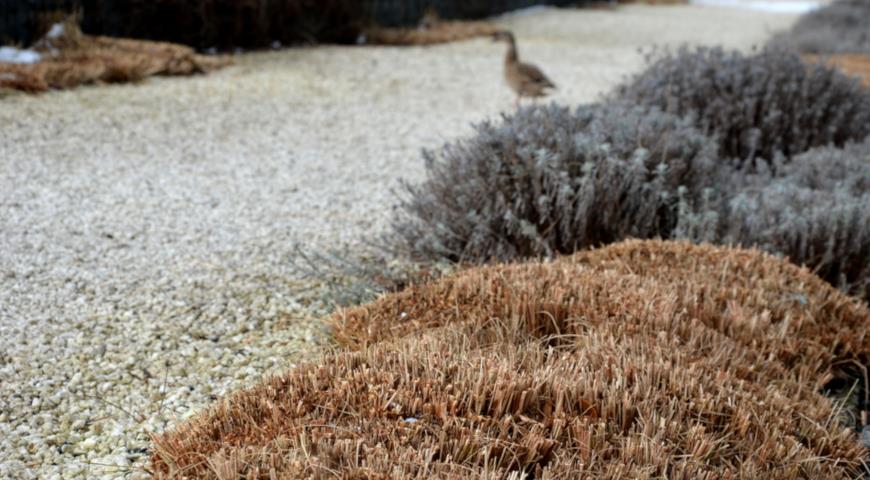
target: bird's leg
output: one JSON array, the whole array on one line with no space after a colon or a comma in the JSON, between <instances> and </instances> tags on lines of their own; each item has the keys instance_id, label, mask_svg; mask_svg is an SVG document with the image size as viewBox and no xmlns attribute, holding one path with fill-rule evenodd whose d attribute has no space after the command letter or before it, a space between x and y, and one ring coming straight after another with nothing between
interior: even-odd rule
<instances>
[{"instance_id":1,"label":"bird's leg","mask_svg":"<svg viewBox=\"0 0 870 480\"><path fill-rule=\"evenodd\" d=\"M518 109L519 109L520 105L520 97L518 94L515 99L515 108Z\"/></svg>"}]
</instances>

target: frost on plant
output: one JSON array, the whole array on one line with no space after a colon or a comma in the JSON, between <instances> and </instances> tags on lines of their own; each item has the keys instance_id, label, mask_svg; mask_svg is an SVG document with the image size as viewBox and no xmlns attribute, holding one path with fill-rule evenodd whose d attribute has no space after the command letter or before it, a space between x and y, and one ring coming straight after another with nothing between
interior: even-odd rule
<instances>
[{"instance_id":1,"label":"frost on plant","mask_svg":"<svg viewBox=\"0 0 870 480\"><path fill-rule=\"evenodd\" d=\"M770 251L786 255L795 263L807 265L820 276L833 284L858 296L867 297L870 280L870 183L870 139L859 145L852 145L843 150L828 148L817 149L796 157L792 163L785 166L781 175L763 187L750 188L731 199L726 239L745 245L758 245Z\"/></svg>"},{"instance_id":2,"label":"frost on plant","mask_svg":"<svg viewBox=\"0 0 870 480\"><path fill-rule=\"evenodd\" d=\"M555 105L525 108L499 122L488 122L476 126L476 136L449 144L435 152L424 152L428 179L420 185L404 185L404 195L394 222L395 240L419 258L479 262L573 252L584 247L609 243L624 238L670 237L677 222L679 188L684 201L693 204L701 199L705 189L712 186L716 164L715 144L685 120L659 111L619 104L585 106L573 111Z\"/></svg>"},{"instance_id":3,"label":"frost on plant","mask_svg":"<svg viewBox=\"0 0 870 480\"><path fill-rule=\"evenodd\" d=\"M769 172L750 175L743 180L744 186L735 189L732 197L719 214L722 223L703 223L704 215L693 212L682 217L679 236L752 246L786 256L796 263L805 265L832 284L857 296L867 298L870 293L870 137L862 143L848 145L842 149L831 147L818 148L794 157L792 161L778 166L775 175Z\"/></svg>"},{"instance_id":4,"label":"frost on plant","mask_svg":"<svg viewBox=\"0 0 870 480\"><path fill-rule=\"evenodd\" d=\"M813 147L831 144L842 145L850 140L859 141L870 133L870 92L862 88L857 81L831 67L820 64L807 64L794 52L777 48L770 48L748 55L735 51L702 47L692 49L683 46L677 51L651 55L649 68L615 90L611 97L642 105L654 106L671 113L694 118L699 129L719 140L721 156L737 159L743 163L756 164L760 158L769 162L778 154L790 158Z\"/></svg>"}]
</instances>

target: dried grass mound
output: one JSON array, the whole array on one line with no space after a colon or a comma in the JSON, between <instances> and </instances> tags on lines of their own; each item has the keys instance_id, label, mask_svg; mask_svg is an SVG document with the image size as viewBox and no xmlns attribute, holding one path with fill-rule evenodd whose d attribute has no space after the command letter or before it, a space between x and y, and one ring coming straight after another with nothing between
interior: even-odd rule
<instances>
[{"instance_id":1,"label":"dried grass mound","mask_svg":"<svg viewBox=\"0 0 870 480\"><path fill-rule=\"evenodd\" d=\"M42 92L50 88L61 89L73 88L81 84L137 82L154 75L189 75L208 72L230 64L230 59L197 55L193 49L184 46L160 42L92 36L83 34L74 22L67 22L56 25L54 31L34 45L43 55L43 61L32 64L14 64L0 63L0 87L19 90L30 93Z\"/></svg>"},{"instance_id":2,"label":"dried grass mound","mask_svg":"<svg viewBox=\"0 0 870 480\"><path fill-rule=\"evenodd\" d=\"M865 333L870 311L804 270L759 252L655 241L632 241L554 261L476 268L339 313L335 318L338 339L361 349L337 352L226 399L175 430L156 437L152 468L157 478L539 478L623 479L628 478L857 478L863 453L851 431L838 427L832 403L817 392L849 361L866 366L870 340Z\"/></svg>"},{"instance_id":3,"label":"dried grass mound","mask_svg":"<svg viewBox=\"0 0 870 480\"><path fill-rule=\"evenodd\" d=\"M108 64L112 57L122 60L144 62L147 57L152 65L149 74L154 75L189 75L197 73L206 73L228 65L232 62L226 57L207 56L199 55L190 47L171 43L96 36L84 36L75 48L61 49L61 56L89 55L104 59Z\"/></svg>"},{"instance_id":4,"label":"dried grass mound","mask_svg":"<svg viewBox=\"0 0 870 480\"><path fill-rule=\"evenodd\" d=\"M42 76L37 74L25 65L11 64L0 63L0 91L7 90L15 90L30 93L38 93L46 91L50 88Z\"/></svg>"},{"instance_id":5,"label":"dried grass mound","mask_svg":"<svg viewBox=\"0 0 870 480\"><path fill-rule=\"evenodd\" d=\"M495 26L489 23L480 21L440 21L433 24L418 28L396 28L376 27L365 30L363 34L367 43L385 45L427 45L445 43L492 35L498 30Z\"/></svg>"},{"instance_id":6,"label":"dried grass mound","mask_svg":"<svg viewBox=\"0 0 870 480\"><path fill-rule=\"evenodd\" d=\"M809 54L802 56L810 63L824 62L828 65L835 67L847 74L860 77L863 85L870 88L870 53L858 54L844 53L846 54L818 55ZM870 24L867 29L870 30Z\"/></svg>"}]
</instances>

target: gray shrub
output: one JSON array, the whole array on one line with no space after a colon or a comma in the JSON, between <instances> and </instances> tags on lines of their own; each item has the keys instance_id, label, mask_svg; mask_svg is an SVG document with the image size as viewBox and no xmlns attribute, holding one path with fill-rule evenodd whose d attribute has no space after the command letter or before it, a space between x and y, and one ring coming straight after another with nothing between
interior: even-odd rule
<instances>
[{"instance_id":1,"label":"gray shrub","mask_svg":"<svg viewBox=\"0 0 870 480\"><path fill-rule=\"evenodd\" d=\"M771 42L774 45L792 47L803 53L823 54L828 53L870 53L870 0L840 0L803 15L789 31L775 36Z\"/></svg>"},{"instance_id":2,"label":"gray shrub","mask_svg":"<svg viewBox=\"0 0 870 480\"><path fill-rule=\"evenodd\" d=\"M717 223L703 220L709 218L702 213L682 216L678 235L746 246L757 246L773 253L787 256L795 263L805 265L834 285L859 297L870 298L870 137L862 143L848 145L844 148L825 147L814 149L797 156L776 170L776 174L761 172L739 179L742 185L732 186L733 195L716 214Z\"/></svg>"},{"instance_id":3,"label":"gray shrub","mask_svg":"<svg viewBox=\"0 0 870 480\"><path fill-rule=\"evenodd\" d=\"M708 48L684 49L660 56L651 66L600 104L570 109L554 105L524 108L497 121L476 125L474 135L425 153L427 178L419 185L404 184L388 241L418 259L478 262L558 255L627 238L678 238L759 247L807 266L831 283L855 295L870 299L870 92L831 68L803 63L795 53L769 49L750 55Z\"/></svg>"},{"instance_id":4,"label":"gray shrub","mask_svg":"<svg viewBox=\"0 0 870 480\"><path fill-rule=\"evenodd\" d=\"M716 144L693 127L691 121L658 111L615 103L595 106L583 106L574 111L554 105L524 108L498 122L487 122L476 126L476 136L448 144L436 152L425 152L427 178L421 185L406 185L394 222L394 235L392 240L418 258L476 262L568 253L587 246L604 244L628 237L670 237L678 221L681 203L691 209L708 194L717 174Z\"/></svg>"},{"instance_id":5,"label":"gray shrub","mask_svg":"<svg viewBox=\"0 0 870 480\"><path fill-rule=\"evenodd\" d=\"M770 48L748 55L735 51L703 47L692 49L683 47L675 52L665 52L651 55L647 69L616 89L611 98L640 105L653 106L673 114L692 117L701 131L716 138L720 146L720 155L753 165L771 161L777 154L790 158L813 147L831 144L842 145L849 140L861 140L870 133L870 91L861 87L857 80L849 77L835 69L821 64L807 64L793 51Z\"/></svg>"}]
</instances>

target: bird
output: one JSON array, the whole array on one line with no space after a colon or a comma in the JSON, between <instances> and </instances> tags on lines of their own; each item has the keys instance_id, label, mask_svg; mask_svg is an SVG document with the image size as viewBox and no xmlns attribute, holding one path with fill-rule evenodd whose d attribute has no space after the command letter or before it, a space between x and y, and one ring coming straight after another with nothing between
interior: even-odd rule
<instances>
[{"instance_id":1,"label":"bird","mask_svg":"<svg viewBox=\"0 0 870 480\"><path fill-rule=\"evenodd\" d=\"M548 89L555 89L556 85L536 66L528 63L520 62L513 33L509 31L500 31L493 34L493 41L504 41L508 43L508 49L504 62L504 77L508 85L517 94L515 104L518 108L521 97L542 97L549 93Z\"/></svg>"}]
</instances>

